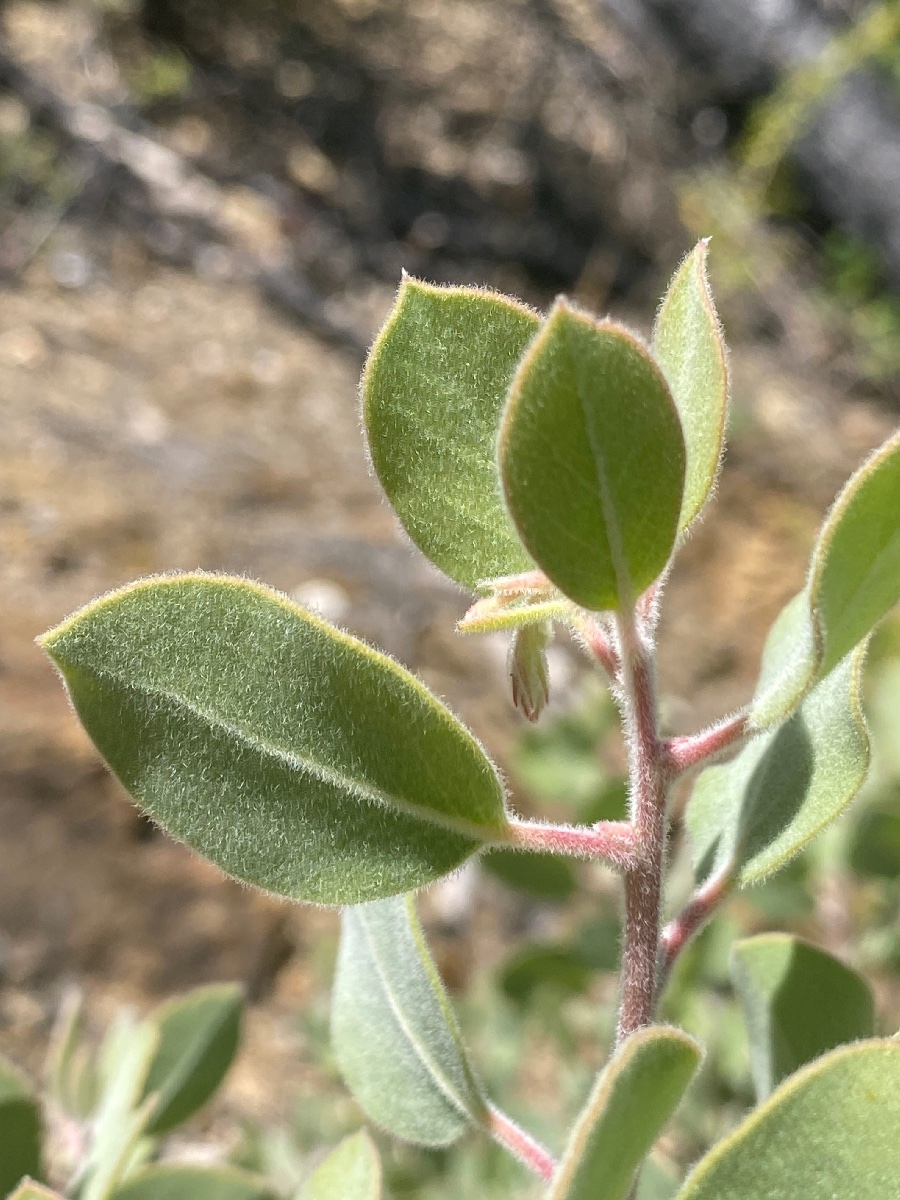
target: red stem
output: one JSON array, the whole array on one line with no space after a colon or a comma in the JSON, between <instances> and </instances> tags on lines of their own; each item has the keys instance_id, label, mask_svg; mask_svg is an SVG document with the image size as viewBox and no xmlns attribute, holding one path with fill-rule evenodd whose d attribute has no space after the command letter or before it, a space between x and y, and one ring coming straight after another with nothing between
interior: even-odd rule
<instances>
[{"instance_id":1,"label":"red stem","mask_svg":"<svg viewBox=\"0 0 900 1200\"><path fill-rule=\"evenodd\" d=\"M617 1039L619 1043L636 1030L652 1022L657 990L657 965L666 834L666 804L668 772L658 730L655 691L651 654L637 629L633 614L622 614L619 619L623 688L629 749L629 769L631 784L632 823L637 845L638 861L625 877L625 921L620 1013Z\"/></svg>"},{"instance_id":2,"label":"red stem","mask_svg":"<svg viewBox=\"0 0 900 1200\"><path fill-rule=\"evenodd\" d=\"M668 739L664 744L663 749L671 775L676 776L695 766L706 762L733 746L745 736L748 730L748 717L746 712L740 712L695 735Z\"/></svg>"},{"instance_id":3,"label":"red stem","mask_svg":"<svg viewBox=\"0 0 900 1200\"><path fill-rule=\"evenodd\" d=\"M694 894L681 912L667 925L660 938L660 988L668 975L676 959L688 943L706 923L729 893L734 882L732 869L730 865L707 880Z\"/></svg>"},{"instance_id":4,"label":"red stem","mask_svg":"<svg viewBox=\"0 0 900 1200\"><path fill-rule=\"evenodd\" d=\"M488 1118L487 1129L492 1137L530 1170L546 1182L551 1181L556 1169L556 1160L538 1141L516 1124L513 1120L492 1104L488 1104Z\"/></svg>"},{"instance_id":5,"label":"red stem","mask_svg":"<svg viewBox=\"0 0 900 1200\"><path fill-rule=\"evenodd\" d=\"M626 822L602 821L592 826L572 826L519 820L514 818L511 822L512 846L519 849L566 855L604 859L617 869L625 871L633 869L637 861L635 835L632 826Z\"/></svg>"},{"instance_id":6,"label":"red stem","mask_svg":"<svg viewBox=\"0 0 900 1200\"><path fill-rule=\"evenodd\" d=\"M585 616L578 624L578 628L586 647L601 665L611 681L615 682L619 676L620 662L618 653L607 634L595 619Z\"/></svg>"}]
</instances>

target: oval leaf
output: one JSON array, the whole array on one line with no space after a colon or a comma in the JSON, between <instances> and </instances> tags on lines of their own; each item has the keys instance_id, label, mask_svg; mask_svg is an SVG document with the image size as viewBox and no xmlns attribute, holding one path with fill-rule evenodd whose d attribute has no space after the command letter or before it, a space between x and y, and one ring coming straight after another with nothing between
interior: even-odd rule
<instances>
[{"instance_id":1,"label":"oval leaf","mask_svg":"<svg viewBox=\"0 0 900 1200\"><path fill-rule=\"evenodd\" d=\"M751 723L760 730L790 714L815 681L823 678L866 637L900 599L900 432L881 446L847 483L822 526L811 560L809 577L804 591L790 603L773 626L764 654L760 680L751 707Z\"/></svg>"},{"instance_id":2,"label":"oval leaf","mask_svg":"<svg viewBox=\"0 0 900 1200\"><path fill-rule=\"evenodd\" d=\"M137 802L166 829L236 877L286 897L330 904L360 901L420 887L456 867L486 840L505 841L507 824L502 788L493 766L473 738L419 681L387 657L332 627L274 591L244 580L199 574L149 579L94 602L45 636L41 642L62 673L79 716L103 756Z\"/></svg>"},{"instance_id":3,"label":"oval leaf","mask_svg":"<svg viewBox=\"0 0 900 1200\"><path fill-rule=\"evenodd\" d=\"M757 882L783 866L843 811L859 790L867 774L870 756L867 729L860 701L860 680L866 645L861 646L810 692L796 713L782 725L758 736L731 762L707 768L698 779L685 816L700 874L729 870L744 883Z\"/></svg>"},{"instance_id":4,"label":"oval leaf","mask_svg":"<svg viewBox=\"0 0 900 1200\"><path fill-rule=\"evenodd\" d=\"M627 607L666 567L676 537L684 483L685 451L678 415L663 374L634 335L617 325L594 320L560 300L524 357L512 383L500 433L500 465L507 502L522 539L541 569L564 594L584 607L597 610Z\"/></svg>"},{"instance_id":5,"label":"oval leaf","mask_svg":"<svg viewBox=\"0 0 900 1200\"><path fill-rule=\"evenodd\" d=\"M274 1193L265 1181L249 1173L230 1167L206 1167L162 1164L144 1167L114 1192L112 1200L274 1200Z\"/></svg>"},{"instance_id":6,"label":"oval leaf","mask_svg":"<svg viewBox=\"0 0 900 1200\"><path fill-rule=\"evenodd\" d=\"M629 1194L635 1174L678 1105L703 1057L697 1042L677 1029L650 1026L630 1036L616 1051L597 1083L575 1126L548 1193L548 1200L623 1200Z\"/></svg>"},{"instance_id":7,"label":"oval leaf","mask_svg":"<svg viewBox=\"0 0 900 1200\"><path fill-rule=\"evenodd\" d=\"M197 988L186 996L167 1003L150 1017L159 1032L159 1044L144 1087L144 1096L156 1095L156 1106L147 1132L156 1135L166 1132L190 1117L208 1101L218 1088L231 1064L238 1046L243 1008L243 992L239 986L226 984Z\"/></svg>"},{"instance_id":8,"label":"oval leaf","mask_svg":"<svg viewBox=\"0 0 900 1200\"><path fill-rule=\"evenodd\" d=\"M739 941L733 946L730 963L731 973L750 1037L751 1065L758 1098L765 1099L779 1082L800 1067L841 1044L873 1037L875 1012L872 992L863 978L824 950L789 934L770 933Z\"/></svg>"},{"instance_id":9,"label":"oval leaf","mask_svg":"<svg viewBox=\"0 0 900 1200\"><path fill-rule=\"evenodd\" d=\"M832 1051L790 1077L730 1135L720 1142L697 1164L678 1194L677 1200L822 1200L835 1196L843 1200L896 1200L900 1174L900 1042L875 1040Z\"/></svg>"},{"instance_id":10,"label":"oval leaf","mask_svg":"<svg viewBox=\"0 0 900 1200\"><path fill-rule=\"evenodd\" d=\"M26 1176L38 1177L42 1174L41 1163L41 1121L39 1109L23 1076L6 1060L0 1058L0 1195L6 1195Z\"/></svg>"},{"instance_id":11,"label":"oval leaf","mask_svg":"<svg viewBox=\"0 0 900 1200\"><path fill-rule=\"evenodd\" d=\"M419 548L452 579L474 590L481 580L525 571L532 565L511 524L500 493L495 454L497 428L506 393L518 361L539 326L538 315L509 298L471 288L431 286L407 277L401 286L394 308L372 349L362 379L363 414L374 468L407 533Z\"/></svg>"},{"instance_id":12,"label":"oval leaf","mask_svg":"<svg viewBox=\"0 0 900 1200\"><path fill-rule=\"evenodd\" d=\"M431 1147L451 1144L471 1125L485 1119L485 1106L469 1066L456 1020L427 947L410 896L345 909L332 1002L332 1045L340 1069L354 1096L371 1119L398 1137Z\"/></svg>"},{"instance_id":13,"label":"oval leaf","mask_svg":"<svg viewBox=\"0 0 900 1200\"><path fill-rule=\"evenodd\" d=\"M680 417L685 440L686 464L684 493L678 529L686 529L702 509L713 487L723 453L729 390L729 377L725 344L707 277L708 240L704 239L688 254L679 267L662 302L653 330L652 351L667 380Z\"/></svg>"},{"instance_id":14,"label":"oval leaf","mask_svg":"<svg viewBox=\"0 0 900 1200\"><path fill-rule=\"evenodd\" d=\"M368 1134L364 1130L346 1138L331 1152L310 1177L302 1193L302 1200L381 1200L381 1165L377 1150Z\"/></svg>"}]
</instances>

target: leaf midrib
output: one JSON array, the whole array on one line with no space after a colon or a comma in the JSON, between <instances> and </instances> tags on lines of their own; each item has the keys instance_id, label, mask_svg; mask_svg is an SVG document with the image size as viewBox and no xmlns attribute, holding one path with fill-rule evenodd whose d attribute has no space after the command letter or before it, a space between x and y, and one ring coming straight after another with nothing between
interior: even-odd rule
<instances>
[{"instance_id":1,"label":"leaf midrib","mask_svg":"<svg viewBox=\"0 0 900 1200\"><path fill-rule=\"evenodd\" d=\"M301 775L305 773L322 783L346 792L352 797L446 829L477 841L494 840L486 835L500 833L500 827L485 826L424 807L352 777L314 759L282 747L212 713L182 696L167 689L124 680L112 673L91 668L72 662L70 666L100 682L108 681L121 690L149 698L167 701L175 708L190 714L213 729L231 735L260 756L289 767Z\"/></svg>"}]
</instances>

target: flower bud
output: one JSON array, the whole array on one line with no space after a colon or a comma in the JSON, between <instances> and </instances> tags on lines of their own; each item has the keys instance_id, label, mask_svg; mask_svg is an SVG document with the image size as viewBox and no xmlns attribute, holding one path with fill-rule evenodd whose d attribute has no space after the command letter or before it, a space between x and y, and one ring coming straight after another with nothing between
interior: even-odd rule
<instances>
[{"instance_id":1,"label":"flower bud","mask_svg":"<svg viewBox=\"0 0 900 1200\"><path fill-rule=\"evenodd\" d=\"M540 621L520 627L513 634L508 661L513 703L529 721L536 722L549 698L549 676L546 650L552 635L551 621Z\"/></svg>"}]
</instances>

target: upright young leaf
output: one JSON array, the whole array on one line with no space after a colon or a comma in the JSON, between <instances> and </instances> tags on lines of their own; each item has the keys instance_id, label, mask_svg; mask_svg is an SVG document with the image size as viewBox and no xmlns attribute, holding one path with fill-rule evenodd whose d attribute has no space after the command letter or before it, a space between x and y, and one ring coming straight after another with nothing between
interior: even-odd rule
<instances>
[{"instance_id":1,"label":"upright young leaf","mask_svg":"<svg viewBox=\"0 0 900 1200\"><path fill-rule=\"evenodd\" d=\"M867 982L857 973L820 948L786 933L768 933L737 942L732 949L730 970L749 1033L752 1071L758 1098L764 1100L781 1080L808 1062L842 1044L874 1036L874 1000Z\"/></svg>"},{"instance_id":2,"label":"upright young leaf","mask_svg":"<svg viewBox=\"0 0 900 1200\"><path fill-rule=\"evenodd\" d=\"M238 878L288 897L332 904L370 899L419 887L452 870L486 841L505 841L508 827L502 788L495 769L473 738L419 681L387 657L334 628L270 589L238 579L198 574L151 579L113 593L83 609L41 640L61 672L79 716L104 758L137 802L162 826Z\"/></svg>"},{"instance_id":3,"label":"upright young leaf","mask_svg":"<svg viewBox=\"0 0 900 1200\"><path fill-rule=\"evenodd\" d=\"M330 1153L309 1178L301 1194L301 1200L381 1200L381 1165L377 1150L368 1134L362 1130L346 1138Z\"/></svg>"},{"instance_id":4,"label":"upright young leaf","mask_svg":"<svg viewBox=\"0 0 900 1200\"><path fill-rule=\"evenodd\" d=\"M677 411L662 373L638 338L618 325L594 320L559 299L514 376L502 421L499 449L501 472L508 506L524 543L545 575L569 598L589 609L626 608L665 569L675 541L684 485L685 447Z\"/></svg>"},{"instance_id":5,"label":"upright young leaf","mask_svg":"<svg viewBox=\"0 0 900 1200\"><path fill-rule=\"evenodd\" d=\"M102 1070L105 1082L92 1125L92 1141L87 1157L81 1165L78 1182L74 1192L76 1200L109 1200L120 1183L137 1145L145 1132L153 1110L151 1101L142 1099L144 1084L158 1044L158 1030L149 1022L123 1022L118 1024L104 1047Z\"/></svg>"},{"instance_id":6,"label":"upright young leaf","mask_svg":"<svg viewBox=\"0 0 900 1200\"><path fill-rule=\"evenodd\" d=\"M144 1086L144 1096L156 1095L156 1105L147 1132L158 1135L168 1131L189 1118L207 1102L218 1088L230 1066L238 1047L243 1007L243 991L238 985L220 984L195 989L187 995L167 1003L151 1017L159 1032L159 1043Z\"/></svg>"},{"instance_id":7,"label":"upright young leaf","mask_svg":"<svg viewBox=\"0 0 900 1200\"><path fill-rule=\"evenodd\" d=\"M773 1094L697 1164L680 1191L676 1200L873 1200L897 1200L900 1167L900 1041L874 1040L837 1049L807 1065L780 1085Z\"/></svg>"},{"instance_id":8,"label":"upright young leaf","mask_svg":"<svg viewBox=\"0 0 900 1200\"><path fill-rule=\"evenodd\" d=\"M495 455L495 442L502 406L517 362L540 324L537 314L507 297L470 288L433 286L406 277L387 322L373 346L361 381L363 412L374 468L406 531L418 547L451 578L473 590L481 580L525 571L532 565L508 518L500 492Z\"/></svg>"},{"instance_id":9,"label":"upright young leaf","mask_svg":"<svg viewBox=\"0 0 900 1200\"><path fill-rule=\"evenodd\" d=\"M600 1077L571 1134L569 1144L550 1187L547 1200L623 1200L628 1195L637 1170L681 1100L701 1061L701 1052L696 1042L681 1031L665 1027L647 1027L630 1036L617 1050Z\"/></svg>"},{"instance_id":10,"label":"upright young leaf","mask_svg":"<svg viewBox=\"0 0 900 1200\"><path fill-rule=\"evenodd\" d=\"M808 580L803 592L791 602L773 626L764 654L762 672L750 710L751 724L760 730L788 716L816 681L823 678L866 637L900 599L900 432L888 440L850 479L836 501L821 530L811 560Z\"/></svg>"},{"instance_id":11,"label":"upright young leaf","mask_svg":"<svg viewBox=\"0 0 900 1200\"><path fill-rule=\"evenodd\" d=\"M26 1082L19 1072L6 1060L0 1059L0 1195L6 1195L26 1176L38 1177L42 1176L41 1151L41 1121L39 1109Z\"/></svg>"},{"instance_id":12,"label":"upright young leaf","mask_svg":"<svg viewBox=\"0 0 900 1200\"><path fill-rule=\"evenodd\" d=\"M471 1071L453 1011L445 993L416 916L412 897L397 898L345 909L332 1000L332 1045L340 1069L354 1096L372 1120L400 1138L430 1147L452 1144L470 1125L483 1121L486 1107Z\"/></svg>"},{"instance_id":13,"label":"upright young leaf","mask_svg":"<svg viewBox=\"0 0 900 1200\"><path fill-rule=\"evenodd\" d=\"M113 1193L112 1200L275 1200L275 1194L264 1180L250 1173L231 1167L206 1167L176 1164L154 1164L143 1168L132 1176Z\"/></svg>"},{"instance_id":14,"label":"upright young leaf","mask_svg":"<svg viewBox=\"0 0 900 1200\"><path fill-rule=\"evenodd\" d=\"M703 875L729 867L742 883L756 882L779 869L843 811L861 787L869 765L869 741L860 696L860 680L866 645L861 646L810 692L790 720L750 741L733 761L705 769L698 780L685 815L698 869Z\"/></svg>"},{"instance_id":15,"label":"upright young leaf","mask_svg":"<svg viewBox=\"0 0 900 1200\"><path fill-rule=\"evenodd\" d=\"M706 268L708 240L704 238L682 261L661 304L653 330L652 351L667 380L680 417L685 440L686 458L685 486L678 529L686 529L701 511L712 489L723 453L729 389L729 378L725 344L709 285Z\"/></svg>"}]
</instances>

